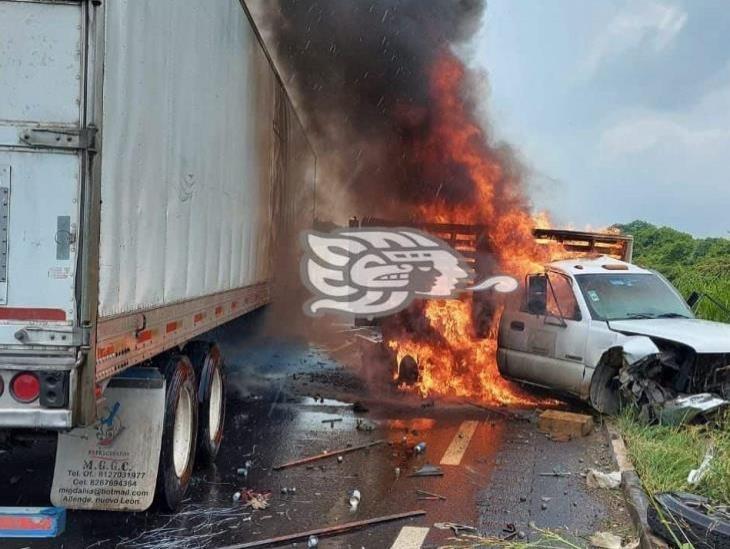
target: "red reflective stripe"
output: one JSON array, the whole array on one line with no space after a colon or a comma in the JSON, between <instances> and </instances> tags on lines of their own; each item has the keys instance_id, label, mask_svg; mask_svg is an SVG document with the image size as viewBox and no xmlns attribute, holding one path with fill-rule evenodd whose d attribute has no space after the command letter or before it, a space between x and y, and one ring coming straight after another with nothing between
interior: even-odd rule
<instances>
[{"instance_id":1,"label":"red reflective stripe","mask_svg":"<svg viewBox=\"0 0 730 549\"><path fill-rule=\"evenodd\" d=\"M66 312L60 309L40 308L26 308L0 307L0 320L44 321L66 321Z\"/></svg>"},{"instance_id":2,"label":"red reflective stripe","mask_svg":"<svg viewBox=\"0 0 730 549\"><path fill-rule=\"evenodd\" d=\"M137 341L140 342L144 342L152 339L153 334L152 330L146 330L141 332L140 332L137 337Z\"/></svg>"},{"instance_id":3,"label":"red reflective stripe","mask_svg":"<svg viewBox=\"0 0 730 549\"><path fill-rule=\"evenodd\" d=\"M216 317L222 314L223 312L223 307L221 306L217 306L215 310Z\"/></svg>"},{"instance_id":4,"label":"red reflective stripe","mask_svg":"<svg viewBox=\"0 0 730 549\"><path fill-rule=\"evenodd\" d=\"M206 315L205 313L197 313L194 317L194 323L197 323L205 319Z\"/></svg>"},{"instance_id":5,"label":"red reflective stripe","mask_svg":"<svg viewBox=\"0 0 730 549\"><path fill-rule=\"evenodd\" d=\"M111 355L115 352L115 349L114 345L109 345L107 346L98 348L97 351L97 359L101 359Z\"/></svg>"},{"instance_id":6,"label":"red reflective stripe","mask_svg":"<svg viewBox=\"0 0 730 549\"><path fill-rule=\"evenodd\" d=\"M166 324L166 333L170 333L178 329L178 323L177 321L173 321Z\"/></svg>"},{"instance_id":7,"label":"red reflective stripe","mask_svg":"<svg viewBox=\"0 0 730 549\"><path fill-rule=\"evenodd\" d=\"M25 516L0 515L0 530L12 530L31 531L50 530L53 526L53 520L50 518L37 518Z\"/></svg>"}]
</instances>

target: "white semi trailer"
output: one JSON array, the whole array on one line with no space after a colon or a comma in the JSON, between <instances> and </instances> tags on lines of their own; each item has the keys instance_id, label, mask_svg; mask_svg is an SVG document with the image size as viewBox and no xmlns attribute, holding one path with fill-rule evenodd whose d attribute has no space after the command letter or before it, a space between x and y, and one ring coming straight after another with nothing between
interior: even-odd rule
<instances>
[{"instance_id":1,"label":"white semi trailer","mask_svg":"<svg viewBox=\"0 0 730 549\"><path fill-rule=\"evenodd\" d=\"M150 505L155 494L163 504L174 508L184 495L196 457L214 460L220 444L225 410L223 361L216 343L205 338L206 332L266 304L271 299L274 247L312 221L316 159L281 82L243 2L235 0L0 0L0 443L12 446L17 437L58 432L58 449L51 501L61 507L140 511Z\"/></svg>"}]
</instances>

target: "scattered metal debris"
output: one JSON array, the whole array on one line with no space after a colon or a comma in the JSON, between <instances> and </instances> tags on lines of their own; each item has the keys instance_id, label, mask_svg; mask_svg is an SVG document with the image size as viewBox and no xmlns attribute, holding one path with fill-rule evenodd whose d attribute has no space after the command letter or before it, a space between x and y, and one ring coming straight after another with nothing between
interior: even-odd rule
<instances>
[{"instance_id":1,"label":"scattered metal debris","mask_svg":"<svg viewBox=\"0 0 730 549\"><path fill-rule=\"evenodd\" d=\"M419 443L415 445L413 449L416 454L421 454L425 452L426 448L426 443L424 442L419 442Z\"/></svg>"},{"instance_id":2,"label":"scattered metal debris","mask_svg":"<svg viewBox=\"0 0 730 549\"><path fill-rule=\"evenodd\" d=\"M443 470L439 467L430 464L426 464L415 471L409 476L414 477L439 476L443 476Z\"/></svg>"},{"instance_id":3,"label":"scattered metal debris","mask_svg":"<svg viewBox=\"0 0 730 549\"><path fill-rule=\"evenodd\" d=\"M435 498L444 501L446 501L447 497L434 493L419 489L417 489L416 492L418 495L425 496L432 498Z\"/></svg>"},{"instance_id":4,"label":"scattered metal debris","mask_svg":"<svg viewBox=\"0 0 730 549\"><path fill-rule=\"evenodd\" d=\"M324 453L304 458L290 462L274 466L272 470L278 470L311 462L326 458L344 454L364 449L366 449L385 443L385 440L381 439L360 445L333 451L325 451Z\"/></svg>"},{"instance_id":5,"label":"scattered metal debris","mask_svg":"<svg viewBox=\"0 0 730 549\"><path fill-rule=\"evenodd\" d=\"M679 425L690 421L699 415L710 414L730 404L727 400L715 396L708 393L702 393L698 394L678 397L665 403L659 414L659 422L665 425Z\"/></svg>"},{"instance_id":6,"label":"scattered metal debris","mask_svg":"<svg viewBox=\"0 0 730 549\"><path fill-rule=\"evenodd\" d=\"M546 477L567 477L572 476L571 472L562 471L557 468L556 468L551 472L547 473L539 473L539 476Z\"/></svg>"},{"instance_id":7,"label":"scattered metal debris","mask_svg":"<svg viewBox=\"0 0 730 549\"><path fill-rule=\"evenodd\" d=\"M358 418L356 422L356 431L370 432L374 431L376 427L374 423Z\"/></svg>"},{"instance_id":8,"label":"scattered metal debris","mask_svg":"<svg viewBox=\"0 0 730 549\"><path fill-rule=\"evenodd\" d=\"M440 530L452 530L455 535L458 536L463 532L473 533L477 533L477 529L472 526L455 523L447 522L436 522L433 526Z\"/></svg>"},{"instance_id":9,"label":"scattered metal debris","mask_svg":"<svg viewBox=\"0 0 730 549\"><path fill-rule=\"evenodd\" d=\"M250 549L294 542L299 540L308 539L312 536L319 537L333 536L369 526L389 522L425 515L427 513L422 510L408 512L385 516L359 521L350 522L335 526L323 528L256 541L222 547L218 549Z\"/></svg>"}]
</instances>

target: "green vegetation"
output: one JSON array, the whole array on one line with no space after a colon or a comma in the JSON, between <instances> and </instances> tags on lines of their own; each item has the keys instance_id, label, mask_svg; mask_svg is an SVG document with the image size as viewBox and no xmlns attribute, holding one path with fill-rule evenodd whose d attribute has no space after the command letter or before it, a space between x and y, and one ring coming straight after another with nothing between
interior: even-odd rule
<instances>
[{"instance_id":1,"label":"green vegetation","mask_svg":"<svg viewBox=\"0 0 730 549\"><path fill-rule=\"evenodd\" d=\"M730 309L730 238L712 238L696 239L692 235L667 227L657 227L644 221L635 221L625 225L615 225L622 233L634 235L634 262L643 267L657 270L665 276L678 288L685 298L693 291L705 293ZM730 315L715 305L708 299L703 299L697 311L699 317L711 320L730 322Z\"/></svg>"},{"instance_id":2,"label":"green vegetation","mask_svg":"<svg viewBox=\"0 0 730 549\"><path fill-rule=\"evenodd\" d=\"M619 419L619 427L625 439L630 457L645 488L649 494L667 491L686 491L702 495L726 504L730 503L730 415L725 415L717 426L707 425L692 425L673 427L656 425L648 426L640 422L632 412L627 411ZM707 473L697 486L690 486L687 482L687 477L690 471L698 468L711 445L714 455Z\"/></svg>"}]
</instances>

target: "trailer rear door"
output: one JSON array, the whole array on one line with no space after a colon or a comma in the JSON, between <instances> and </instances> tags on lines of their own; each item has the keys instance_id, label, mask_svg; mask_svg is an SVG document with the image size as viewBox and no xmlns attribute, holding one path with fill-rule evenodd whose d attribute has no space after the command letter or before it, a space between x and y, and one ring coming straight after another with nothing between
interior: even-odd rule
<instances>
[{"instance_id":1,"label":"trailer rear door","mask_svg":"<svg viewBox=\"0 0 730 549\"><path fill-rule=\"evenodd\" d=\"M82 128L82 100L84 64L84 21L83 2L52 2L0 0L0 345L21 343L16 335L20 327L27 327L24 343L71 344L70 336L64 335L75 323L75 280L81 163L81 151L88 146L90 137Z\"/></svg>"}]
</instances>

